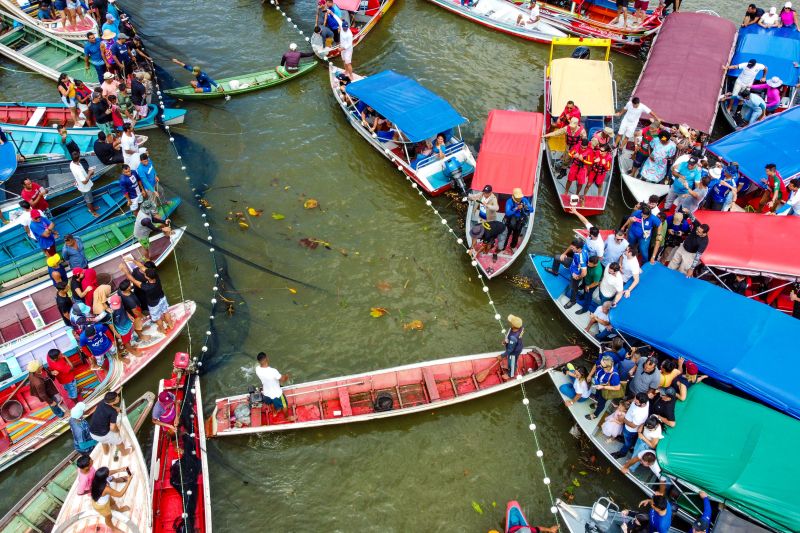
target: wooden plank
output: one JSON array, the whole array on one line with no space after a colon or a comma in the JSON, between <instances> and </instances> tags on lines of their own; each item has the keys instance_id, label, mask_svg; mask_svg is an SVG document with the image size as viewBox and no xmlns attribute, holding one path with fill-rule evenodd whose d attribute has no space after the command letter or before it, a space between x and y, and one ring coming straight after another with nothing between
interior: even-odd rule
<instances>
[{"instance_id":1,"label":"wooden plank","mask_svg":"<svg viewBox=\"0 0 800 533\"><path fill-rule=\"evenodd\" d=\"M349 394L345 388L339 388L338 392L340 404L340 409L344 417L352 416L352 408L350 402L350 398Z\"/></svg>"},{"instance_id":2,"label":"wooden plank","mask_svg":"<svg viewBox=\"0 0 800 533\"><path fill-rule=\"evenodd\" d=\"M422 371L424 382L431 402L436 401L440 399L439 393L435 379L430 368L424 367Z\"/></svg>"}]
</instances>

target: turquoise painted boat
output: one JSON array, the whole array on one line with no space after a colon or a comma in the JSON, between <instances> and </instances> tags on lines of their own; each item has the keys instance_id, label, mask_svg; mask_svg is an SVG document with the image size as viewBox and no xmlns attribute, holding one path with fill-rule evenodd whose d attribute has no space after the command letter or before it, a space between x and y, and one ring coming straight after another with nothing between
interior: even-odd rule
<instances>
[{"instance_id":1,"label":"turquoise painted boat","mask_svg":"<svg viewBox=\"0 0 800 533\"><path fill-rule=\"evenodd\" d=\"M13 175L17 168L18 164L15 148L9 138L8 141L0 145L0 185L6 181Z\"/></svg>"},{"instance_id":2,"label":"turquoise painted boat","mask_svg":"<svg viewBox=\"0 0 800 533\"><path fill-rule=\"evenodd\" d=\"M31 127L12 125L2 125L3 131L13 139L13 144L20 154L26 157L45 155L56 155L69 159L66 149L62 147L61 138L55 128ZM90 129L78 129L70 131L69 136L78 146L82 154L92 153L98 130Z\"/></svg>"},{"instance_id":3,"label":"turquoise painted boat","mask_svg":"<svg viewBox=\"0 0 800 533\"><path fill-rule=\"evenodd\" d=\"M68 107L64 104L59 102L52 103L24 102L0 102L0 127L6 124L33 127L52 127L63 124L71 128L75 126ZM171 108L166 108L160 112L160 118L158 108L154 103L148 106L149 111L147 116L137 121L135 127L136 131L155 128L161 123L168 125L176 125L184 122L187 111L183 109ZM91 131L96 135L99 130L95 128L81 128L81 131Z\"/></svg>"},{"instance_id":4,"label":"turquoise painted boat","mask_svg":"<svg viewBox=\"0 0 800 533\"><path fill-rule=\"evenodd\" d=\"M7 242L0 243L0 283L5 287L26 282L35 277L46 275L45 256L34 241L29 240L16 242L12 249ZM119 248L132 240L134 218L129 212L91 226L75 233L83 242L87 259L91 261ZM180 198L176 197L171 199L160 208L160 215L165 218L170 216L181 202ZM59 250L63 244L63 236L67 233L60 233L60 237L55 244Z\"/></svg>"}]
</instances>

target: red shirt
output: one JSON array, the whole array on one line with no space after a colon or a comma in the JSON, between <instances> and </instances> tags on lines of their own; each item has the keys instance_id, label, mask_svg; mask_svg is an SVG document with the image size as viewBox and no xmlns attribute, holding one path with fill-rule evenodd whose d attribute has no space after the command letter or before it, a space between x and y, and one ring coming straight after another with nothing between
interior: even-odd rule
<instances>
[{"instance_id":1,"label":"red shirt","mask_svg":"<svg viewBox=\"0 0 800 533\"><path fill-rule=\"evenodd\" d=\"M58 360L55 361L48 357L47 361L48 367L51 371L57 371L58 375L55 377L58 382L62 384L71 383L75 378L74 373L65 356L61 356Z\"/></svg>"},{"instance_id":2,"label":"red shirt","mask_svg":"<svg viewBox=\"0 0 800 533\"><path fill-rule=\"evenodd\" d=\"M30 190L23 188L21 192L21 197L29 203L33 209L44 210L48 208L49 206L48 202L43 197L37 202L33 204L32 199L42 188L39 184L33 182Z\"/></svg>"}]
</instances>

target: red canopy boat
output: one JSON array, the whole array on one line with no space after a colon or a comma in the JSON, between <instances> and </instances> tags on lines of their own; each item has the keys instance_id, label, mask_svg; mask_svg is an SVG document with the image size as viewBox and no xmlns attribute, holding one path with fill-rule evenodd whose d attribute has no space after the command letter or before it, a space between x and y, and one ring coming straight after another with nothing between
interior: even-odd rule
<instances>
[{"instance_id":1,"label":"red canopy boat","mask_svg":"<svg viewBox=\"0 0 800 533\"><path fill-rule=\"evenodd\" d=\"M561 365L580 357L582 350L577 346L567 346L551 350L540 350L521 354L518 360L517 379L504 380L498 361L499 352L453 357L289 386L283 388L290 414L276 413L265 405L259 391L224 398L216 399L214 412L207 422L209 437L287 430L364 421L430 410L469 400L507 389L544 374L547 370Z\"/></svg>"},{"instance_id":2,"label":"red canopy boat","mask_svg":"<svg viewBox=\"0 0 800 533\"><path fill-rule=\"evenodd\" d=\"M540 174L544 118L541 113L501 110L492 110L489 114L471 187L475 191L481 191L486 185L490 185L498 199L500 209L495 220L504 221L504 208L514 189L520 188L524 197L530 201L532 208L536 205ZM498 250L496 260L490 252L476 257L479 266L488 278L500 275L524 250L532 233L534 213L533 209L527 216L527 221L523 227L517 246L513 249ZM468 246L473 245L470 230L474 225L482 222L477 202L470 202L466 216L466 237Z\"/></svg>"}]
</instances>

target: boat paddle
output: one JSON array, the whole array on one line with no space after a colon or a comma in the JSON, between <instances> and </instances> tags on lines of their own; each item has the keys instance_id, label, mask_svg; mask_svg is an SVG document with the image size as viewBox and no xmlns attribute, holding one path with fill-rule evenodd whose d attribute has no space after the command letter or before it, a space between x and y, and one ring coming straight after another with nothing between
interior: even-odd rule
<instances>
[{"instance_id":1,"label":"boat paddle","mask_svg":"<svg viewBox=\"0 0 800 533\"><path fill-rule=\"evenodd\" d=\"M24 162L28 160L27 159L22 153L11 132L9 131L10 132L6 132L8 136L17 150L17 152Z\"/></svg>"},{"instance_id":2,"label":"boat paddle","mask_svg":"<svg viewBox=\"0 0 800 533\"><path fill-rule=\"evenodd\" d=\"M489 375L496 366L500 364L502 358L498 357L490 366L475 375L476 380L480 383L486 380Z\"/></svg>"}]
</instances>

